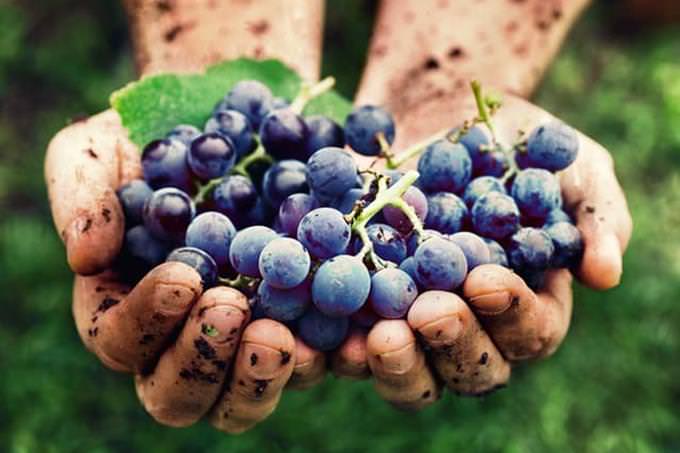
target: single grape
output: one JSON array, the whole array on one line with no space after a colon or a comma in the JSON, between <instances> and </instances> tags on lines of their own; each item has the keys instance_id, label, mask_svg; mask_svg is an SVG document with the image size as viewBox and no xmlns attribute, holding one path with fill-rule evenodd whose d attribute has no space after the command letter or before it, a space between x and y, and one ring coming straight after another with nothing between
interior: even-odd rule
<instances>
[{"instance_id":1,"label":"single grape","mask_svg":"<svg viewBox=\"0 0 680 453\"><path fill-rule=\"evenodd\" d=\"M278 216L278 221L282 232L291 237L296 237L299 225L302 218L314 209L318 208L318 203L311 195L302 193L296 193L287 197L279 207Z\"/></svg>"},{"instance_id":2,"label":"single grape","mask_svg":"<svg viewBox=\"0 0 680 453\"><path fill-rule=\"evenodd\" d=\"M554 246L550 237L544 230L531 227L522 228L510 238L507 248L508 259L512 268L519 272L525 270L543 270L549 268L554 251Z\"/></svg>"},{"instance_id":3,"label":"single grape","mask_svg":"<svg viewBox=\"0 0 680 453\"><path fill-rule=\"evenodd\" d=\"M345 317L340 318L327 316L311 306L310 309L298 320L298 331L301 338L307 345L318 351L327 352L337 348L345 339L347 335L349 327L349 319Z\"/></svg>"},{"instance_id":4,"label":"single grape","mask_svg":"<svg viewBox=\"0 0 680 453\"><path fill-rule=\"evenodd\" d=\"M140 277L154 267L163 262L170 251L170 246L166 243L152 236L148 229L142 225L138 225L129 229L125 234L123 250L121 260L124 266L129 273L134 275Z\"/></svg>"},{"instance_id":5,"label":"single grape","mask_svg":"<svg viewBox=\"0 0 680 453\"><path fill-rule=\"evenodd\" d=\"M187 157L187 161L192 172L200 180L205 181L223 176L232 168L236 160L236 151L233 144L230 139L216 132L202 134L195 138L191 143Z\"/></svg>"},{"instance_id":6,"label":"single grape","mask_svg":"<svg viewBox=\"0 0 680 453\"><path fill-rule=\"evenodd\" d=\"M311 290L309 282L306 280L299 285L289 289L281 289L272 286L263 281L259 285L257 295L257 302L265 317L282 322L287 322L292 321L302 316L311 303Z\"/></svg>"},{"instance_id":7,"label":"single grape","mask_svg":"<svg viewBox=\"0 0 680 453\"><path fill-rule=\"evenodd\" d=\"M565 222L573 224L574 223L570 216L563 210L558 208L559 209L554 209L549 212L545 219L544 223L546 226L561 222Z\"/></svg>"},{"instance_id":8,"label":"single grape","mask_svg":"<svg viewBox=\"0 0 680 453\"><path fill-rule=\"evenodd\" d=\"M372 243L374 251L380 258L399 264L407 257L407 249L406 242L400 233L389 225L376 223L369 225L366 229L369 239ZM364 245L358 237L354 243L353 251L357 254Z\"/></svg>"},{"instance_id":9,"label":"single grape","mask_svg":"<svg viewBox=\"0 0 680 453\"><path fill-rule=\"evenodd\" d=\"M318 150L327 147L337 147L341 148L345 146L345 140L343 128L330 118L322 115L316 115L304 118L309 130L309 135L307 143L307 155L310 156Z\"/></svg>"},{"instance_id":10,"label":"single grape","mask_svg":"<svg viewBox=\"0 0 680 453\"><path fill-rule=\"evenodd\" d=\"M140 224L143 220L142 216L145 203L151 196L153 191L144 180L133 180L118 189L117 194L125 215L125 226L128 228Z\"/></svg>"},{"instance_id":11,"label":"single grape","mask_svg":"<svg viewBox=\"0 0 680 453\"><path fill-rule=\"evenodd\" d=\"M205 212L195 217L186 230L185 243L188 246L197 248L202 250L209 254L215 261L219 269L227 267L229 263L229 249L236 232L234 225L228 217L218 212Z\"/></svg>"},{"instance_id":12,"label":"single grape","mask_svg":"<svg viewBox=\"0 0 680 453\"><path fill-rule=\"evenodd\" d=\"M472 180L468 185L465 190L463 198L468 207L472 208L475 202L483 195L492 191L508 194L503 183L500 179L490 176L481 176Z\"/></svg>"},{"instance_id":13,"label":"single grape","mask_svg":"<svg viewBox=\"0 0 680 453\"><path fill-rule=\"evenodd\" d=\"M259 134L261 142L267 152L277 160L294 159L305 162L309 156L307 147L310 132L308 127L303 118L292 110L286 109L274 110L265 117L259 129Z\"/></svg>"},{"instance_id":14,"label":"single grape","mask_svg":"<svg viewBox=\"0 0 680 453\"><path fill-rule=\"evenodd\" d=\"M520 171L515 178L512 185L511 193L519 208L522 213L530 217L542 219L546 217L553 209L560 208L562 204L560 184L555 175L544 169L531 168Z\"/></svg>"},{"instance_id":15,"label":"single grape","mask_svg":"<svg viewBox=\"0 0 680 453\"><path fill-rule=\"evenodd\" d=\"M269 113L272 108L273 97L270 89L259 81L251 80L237 82L225 97L225 102L217 105L215 109L224 110L226 108L238 111L246 116L255 130L258 129L263 118Z\"/></svg>"},{"instance_id":16,"label":"single grape","mask_svg":"<svg viewBox=\"0 0 680 453\"><path fill-rule=\"evenodd\" d=\"M416 276L419 283L426 289L453 290L462 284L467 274L468 268L465 256L463 252L459 246L448 240L435 237L428 239L421 244L417 249L414 256L416 267Z\"/></svg>"},{"instance_id":17,"label":"single grape","mask_svg":"<svg viewBox=\"0 0 680 453\"><path fill-rule=\"evenodd\" d=\"M144 178L153 189L159 189L165 187L174 187L190 193L194 190L193 176L187 162L188 146L179 140L169 139L162 139L153 141L146 145L142 153L141 160Z\"/></svg>"},{"instance_id":18,"label":"single grape","mask_svg":"<svg viewBox=\"0 0 680 453\"><path fill-rule=\"evenodd\" d=\"M307 251L301 243L294 239L288 238L278 238L269 242L262 250L259 257L259 270L265 282L271 286L282 289L290 289L302 283L308 275L311 264L311 260Z\"/></svg>"},{"instance_id":19,"label":"single grape","mask_svg":"<svg viewBox=\"0 0 680 453\"><path fill-rule=\"evenodd\" d=\"M459 232L449 236L449 240L459 246L464 253L468 267L468 272L480 265L490 263L491 259L489 248L482 238L473 233L467 232Z\"/></svg>"},{"instance_id":20,"label":"single grape","mask_svg":"<svg viewBox=\"0 0 680 453\"><path fill-rule=\"evenodd\" d=\"M399 269L400 269L409 275L416 284L419 284L416 276L416 264L414 256L409 256L399 265Z\"/></svg>"},{"instance_id":21,"label":"single grape","mask_svg":"<svg viewBox=\"0 0 680 453\"><path fill-rule=\"evenodd\" d=\"M577 156L579 148L579 141L577 133L570 127L561 121L555 120L536 128L529 137L527 141L527 149L528 159L531 167L542 168L553 172L565 169L574 162Z\"/></svg>"},{"instance_id":22,"label":"single grape","mask_svg":"<svg viewBox=\"0 0 680 453\"><path fill-rule=\"evenodd\" d=\"M490 263L500 265L505 267L509 267L507 256L502 246L497 242L491 239L484 238L484 242L485 242L489 250L490 256Z\"/></svg>"},{"instance_id":23,"label":"single grape","mask_svg":"<svg viewBox=\"0 0 680 453\"><path fill-rule=\"evenodd\" d=\"M223 178L221 182L216 186L212 194L212 203L215 210L224 214L229 217L237 228L241 228L246 225L245 218L246 214L254 209L257 203L259 196L255 187L249 179L240 175L230 175Z\"/></svg>"},{"instance_id":24,"label":"single grape","mask_svg":"<svg viewBox=\"0 0 680 453\"><path fill-rule=\"evenodd\" d=\"M418 165L418 171L420 175L419 184L426 192L438 192L442 191L456 193L462 192L470 180L472 172L472 163L467 150L463 145L453 143L444 139L430 144L419 158Z\"/></svg>"},{"instance_id":25,"label":"single grape","mask_svg":"<svg viewBox=\"0 0 680 453\"><path fill-rule=\"evenodd\" d=\"M271 166L264 175L263 184L263 195L266 201L274 208L278 208L283 201L289 196L295 193L305 193L309 191L307 180L305 163L295 160L284 160L278 162Z\"/></svg>"},{"instance_id":26,"label":"single grape","mask_svg":"<svg viewBox=\"0 0 680 453\"><path fill-rule=\"evenodd\" d=\"M354 313L350 316L350 320L355 324L361 327L366 328L370 328L381 319L373 310L369 303L365 303L358 311Z\"/></svg>"},{"instance_id":27,"label":"single grape","mask_svg":"<svg viewBox=\"0 0 680 453\"><path fill-rule=\"evenodd\" d=\"M350 227L344 218L341 212L331 208L322 207L313 210L303 217L299 225L297 232L297 238L309 251L315 258L323 260L341 254L345 252L349 243L351 234Z\"/></svg>"},{"instance_id":28,"label":"single grape","mask_svg":"<svg viewBox=\"0 0 680 453\"><path fill-rule=\"evenodd\" d=\"M417 286L411 277L405 272L399 269L391 268L387 268L379 271L374 274L371 279L371 286L369 298L370 304L376 314L384 318L391 319L403 318L413 303L418 294Z\"/></svg>"},{"instance_id":29,"label":"single grape","mask_svg":"<svg viewBox=\"0 0 680 453\"><path fill-rule=\"evenodd\" d=\"M475 156L482 152L484 148L489 146L490 142L485 132L478 126L473 126L465 133L461 135L458 141L468 150L470 157L474 160ZM449 135L457 133L459 129L453 129Z\"/></svg>"},{"instance_id":30,"label":"single grape","mask_svg":"<svg viewBox=\"0 0 680 453\"><path fill-rule=\"evenodd\" d=\"M311 189L322 197L330 201L342 195L355 186L358 173L356 164L352 156L346 151L340 148L328 147L317 151L312 155L307 163L307 181Z\"/></svg>"},{"instance_id":31,"label":"single grape","mask_svg":"<svg viewBox=\"0 0 680 453\"><path fill-rule=\"evenodd\" d=\"M269 228L264 226L252 226L237 232L232 241L229 252L230 261L235 270L241 274L251 277L261 277L259 269L259 261L260 255L265 246L271 241L278 238L276 232Z\"/></svg>"},{"instance_id":32,"label":"single grape","mask_svg":"<svg viewBox=\"0 0 680 453\"><path fill-rule=\"evenodd\" d=\"M330 204L330 206L338 210L343 214L347 214L351 213L355 206L357 201L361 199L365 194L364 189L356 188L352 188L339 197L333 200Z\"/></svg>"},{"instance_id":33,"label":"single grape","mask_svg":"<svg viewBox=\"0 0 680 453\"><path fill-rule=\"evenodd\" d=\"M155 191L147 201L144 207L143 216L144 223L148 230L156 237L162 240L173 241L180 241L184 239L185 233L188 226L195 216L195 209L194 204L190 197L184 192L175 188L166 188Z\"/></svg>"},{"instance_id":34,"label":"single grape","mask_svg":"<svg viewBox=\"0 0 680 453\"><path fill-rule=\"evenodd\" d=\"M583 243L580 232L575 226L568 222L558 222L546 227L545 230L551 239L554 247L554 252L551 265L556 268L571 267L575 266L580 262L583 252Z\"/></svg>"},{"instance_id":35,"label":"single grape","mask_svg":"<svg viewBox=\"0 0 680 453\"><path fill-rule=\"evenodd\" d=\"M390 113L383 108L371 105L358 106L347 116L344 127L347 144L355 151L363 155L374 156L380 154L381 147L377 137L379 133L383 134L386 141L390 146L394 141L395 135L395 126L394 121Z\"/></svg>"},{"instance_id":36,"label":"single grape","mask_svg":"<svg viewBox=\"0 0 680 453\"><path fill-rule=\"evenodd\" d=\"M201 130L192 125L185 124L181 124L174 127L171 131L166 134L166 138L179 140L188 146L194 138L201 134Z\"/></svg>"},{"instance_id":37,"label":"single grape","mask_svg":"<svg viewBox=\"0 0 680 453\"><path fill-rule=\"evenodd\" d=\"M421 190L411 185L402 196L403 201L414 209L416 215L422 224L426 219L428 212L428 200ZM402 233L409 233L413 228L412 223L400 209L389 205L382 209L386 222Z\"/></svg>"},{"instance_id":38,"label":"single grape","mask_svg":"<svg viewBox=\"0 0 680 453\"><path fill-rule=\"evenodd\" d=\"M257 144L255 139L254 132L246 116L239 112L234 110L222 110L215 113L206 123L203 130L207 133L217 132L230 139L234 146L237 156L237 160L252 152L256 147Z\"/></svg>"},{"instance_id":39,"label":"single grape","mask_svg":"<svg viewBox=\"0 0 680 453\"><path fill-rule=\"evenodd\" d=\"M472 222L474 231L481 236L499 240L507 237L515 233L520 227L520 212L514 200L510 196L497 192L490 192L478 199L475 203L471 211Z\"/></svg>"},{"instance_id":40,"label":"single grape","mask_svg":"<svg viewBox=\"0 0 680 453\"><path fill-rule=\"evenodd\" d=\"M217 265L210 255L204 251L200 249L192 247L182 247L174 250L169 254L166 260L168 262L180 262L188 265L197 271L201 277L204 289L211 287L217 282Z\"/></svg>"},{"instance_id":41,"label":"single grape","mask_svg":"<svg viewBox=\"0 0 680 453\"><path fill-rule=\"evenodd\" d=\"M370 274L359 258L347 255L339 255L324 262L318 269L313 278L312 287L312 298L315 305L321 312L328 316L337 317L348 316L357 311L367 300L370 289Z\"/></svg>"},{"instance_id":42,"label":"single grape","mask_svg":"<svg viewBox=\"0 0 680 453\"><path fill-rule=\"evenodd\" d=\"M438 237L444 239L448 239L447 235L436 230L432 229L424 229L422 240L415 232L409 235L406 241L407 247L407 256L411 257L415 252L418 246L425 240L431 237Z\"/></svg>"},{"instance_id":43,"label":"single grape","mask_svg":"<svg viewBox=\"0 0 680 453\"><path fill-rule=\"evenodd\" d=\"M440 192L427 196L428 208L427 216L425 220L425 228L432 229L447 234L451 234L460 231L464 226L469 214L468 209L463 200L456 195L448 192Z\"/></svg>"}]
</instances>

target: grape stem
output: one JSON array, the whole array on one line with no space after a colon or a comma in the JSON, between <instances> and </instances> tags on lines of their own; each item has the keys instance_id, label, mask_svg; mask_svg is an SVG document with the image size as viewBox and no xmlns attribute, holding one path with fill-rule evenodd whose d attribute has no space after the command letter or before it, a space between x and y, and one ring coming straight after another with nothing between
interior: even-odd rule
<instances>
[{"instance_id":1,"label":"grape stem","mask_svg":"<svg viewBox=\"0 0 680 453\"><path fill-rule=\"evenodd\" d=\"M258 143L257 149L250 154L244 157L232 168L231 172L234 174L238 174L244 176L249 177L249 172L248 174L247 168L254 163L258 161L264 161L271 164L275 161L266 151L262 145Z\"/></svg>"},{"instance_id":2,"label":"grape stem","mask_svg":"<svg viewBox=\"0 0 680 453\"><path fill-rule=\"evenodd\" d=\"M377 269L385 268L388 264L374 253L372 244L366 230L367 223L387 205L392 205L402 210L410 221L418 234L422 234L423 228L421 223L412 207L405 203L401 197L414 183L418 178L420 174L416 171L409 171L400 178L395 184L386 189L386 182L385 178L378 178L378 191L375 200L362 209L360 213L352 222L352 230L358 235L361 240L363 245L357 256L363 258L368 255Z\"/></svg>"},{"instance_id":3,"label":"grape stem","mask_svg":"<svg viewBox=\"0 0 680 453\"><path fill-rule=\"evenodd\" d=\"M211 191L224 180L221 176L217 178L213 179L202 185L199 185L198 190L196 194L193 198L194 204L198 205L204 202Z\"/></svg>"},{"instance_id":4,"label":"grape stem","mask_svg":"<svg viewBox=\"0 0 680 453\"><path fill-rule=\"evenodd\" d=\"M219 283L236 289L241 290L251 291L254 287L258 280L257 278L245 276L239 273L234 279L230 279L221 277L218 278Z\"/></svg>"},{"instance_id":5,"label":"grape stem","mask_svg":"<svg viewBox=\"0 0 680 453\"><path fill-rule=\"evenodd\" d=\"M491 120L491 115L487 109L490 105L493 113L500 105L499 101L484 98L482 92L481 85L478 80L473 80L470 84L476 104L478 112L478 122L483 122L489 130L494 144L498 143L496 138L494 126Z\"/></svg>"},{"instance_id":6,"label":"grape stem","mask_svg":"<svg viewBox=\"0 0 680 453\"><path fill-rule=\"evenodd\" d=\"M448 129L446 130L442 130L434 134L422 141L415 144L403 151L395 155L393 154L386 154L386 165L388 169L396 169L409 160L420 154L431 144L436 141L447 137L448 133Z\"/></svg>"},{"instance_id":7,"label":"grape stem","mask_svg":"<svg viewBox=\"0 0 680 453\"><path fill-rule=\"evenodd\" d=\"M290 105L290 109L300 115L307 103L331 89L335 83L335 78L330 76L329 76L314 84L303 83L299 93Z\"/></svg>"}]
</instances>

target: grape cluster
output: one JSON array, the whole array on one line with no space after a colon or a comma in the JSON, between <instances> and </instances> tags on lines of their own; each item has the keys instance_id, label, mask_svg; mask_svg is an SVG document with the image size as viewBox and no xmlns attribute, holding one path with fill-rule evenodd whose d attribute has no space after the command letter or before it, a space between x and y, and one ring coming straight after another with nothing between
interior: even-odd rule
<instances>
[{"instance_id":1,"label":"grape cluster","mask_svg":"<svg viewBox=\"0 0 680 453\"><path fill-rule=\"evenodd\" d=\"M514 270L533 286L538 288L547 269L577 266L582 254L582 240L569 215L563 209L559 182L554 172L567 168L576 158L579 139L573 130L557 121L542 125L507 149L497 142L484 105L480 105L480 115L462 127L441 133L425 144L394 155L395 124L389 112L379 106L358 106L348 115L343 127L325 115L303 116L301 111L315 89L307 87L293 102L273 96L269 88L258 81L239 81L215 107L203 130L191 125L178 125L164 136L146 145L141 156L144 180L135 180L119 189L118 195L124 209L127 229L119 269L134 279L164 261L179 261L196 269L206 287L222 284L238 288L251 297L254 316L270 318L288 324L312 347L325 351L334 349L344 340L351 322L367 328L381 318L403 318L420 292L431 290L456 291L474 267L491 262ZM348 149L385 161L389 170L360 169ZM401 172L398 164L418 154L417 171Z\"/></svg>"}]
</instances>

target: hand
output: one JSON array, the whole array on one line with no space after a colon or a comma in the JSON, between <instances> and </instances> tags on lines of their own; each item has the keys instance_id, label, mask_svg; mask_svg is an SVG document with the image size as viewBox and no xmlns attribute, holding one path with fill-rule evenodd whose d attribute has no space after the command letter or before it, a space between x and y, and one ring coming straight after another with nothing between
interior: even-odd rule
<instances>
[{"instance_id":1,"label":"hand","mask_svg":"<svg viewBox=\"0 0 680 453\"><path fill-rule=\"evenodd\" d=\"M417 299L405 320L379 321L365 338L354 339L356 343L366 342L366 362L375 378L376 389L386 400L400 407L418 409L434 401L438 395L437 382L442 382L451 390L461 394L482 394L504 385L509 378L512 363L545 357L555 352L568 330L572 309L571 274L566 270L549 271L544 289L535 294L514 272L496 265L485 265L474 269L468 276L462 289L462 298L454 294L436 291L426 293ZM631 234L632 224L624 196L614 173L612 158L607 151L586 136L579 134L580 150L576 162L560 175L566 208L574 213L585 243L585 252L578 274L582 282L595 289L606 289L618 285L622 271L622 256ZM437 131L459 125L463 120L474 116L475 109L470 95L462 94L451 102L437 101L426 103L403 116L397 126L396 151ZM494 120L499 140L510 144L516 139L518 130L528 131L551 118L549 114L526 101L508 95ZM405 166L415 168L415 160Z\"/></svg>"},{"instance_id":2,"label":"hand","mask_svg":"<svg viewBox=\"0 0 680 453\"><path fill-rule=\"evenodd\" d=\"M88 349L97 355L106 366L118 371L134 373L137 392L146 410L159 422L173 426L188 426L209 413L211 423L219 429L232 433L246 430L265 418L273 411L286 384L302 388L319 381L326 375L324 354L312 350L295 338L285 326L272 320L259 320L249 324L250 314L248 302L242 294L232 288L220 287L203 292L199 275L191 268L181 263L165 263L152 270L132 289L119 281L109 267L118 254L124 234L124 218L115 193L116 188L141 174L139 150L128 140L117 113L108 111L72 125L58 133L49 145L46 160L46 176L54 221L66 247L69 264L76 274L73 299L73 312L79 334ZM204 328L209 324L218 332L209 336Z\"/></svg>"}]
</instances>

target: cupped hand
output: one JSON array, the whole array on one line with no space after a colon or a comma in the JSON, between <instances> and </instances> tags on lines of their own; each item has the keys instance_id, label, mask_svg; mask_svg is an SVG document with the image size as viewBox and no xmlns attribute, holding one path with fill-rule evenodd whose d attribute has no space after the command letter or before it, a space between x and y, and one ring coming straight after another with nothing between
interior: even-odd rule
<instances>
[{"instance_id":1,"label":"cupped hand","mask_svg":"<svg viewBox=\"0 0 680 453\"><path fill-rule=\"evenodd\" d=\"M128 139L116 112L108 111L71 125L55 135L48 148L45 167L50 202L55 225L65 245L69 265L76 274L73 297L73 312L78 331L85 345L108 367L118 371L134 373L137 392L146 410L159 422L173 426L187 426L207 415L214 426L227 432L239 432L249 429L274 411L285 385L302 388L322 380L325 374L325 357L295 338L286 326L268 319L250 322L250 309L246 297L235 289L219 287L203 291L200 276L187 265L176 262L164 263L153 269L133 289L124 284L110 268L121 248L125 229L123 213L115 192L118 187L141 175L140 152Z\"/></svg>"},{"instance_id":2,"label":"cupped hand","mask_svg":"<svg viewBox=\"0 0 680 453\"><path fill-rule=\"evenodd\" d=\"M572 311L572 276L568 270L555 270L548 273L543 289L537 293L531 290L520 277L508 269L495 265L483 265L471 270L459 294L432 290L420 295L408 313L407 320L380 320L366 336L358 335L353 338L354 363L362 363L374 375L376 388L382 397L400 408L419 409L436 400L440 393L440 383L457 394L480 395L504 386L509 379L513 363L545 357L555 352L567 333ZM566 209L573 213L584 241L585 251L577 276L583 283L595 289L607 289L618 285L622 272L622 257L632 232L632 222L623 192L617 181L611 156L603 147L579 132L580 148L577 161L560 175ZM397 151L438 131L461 125L464 119L474 118L476 111L471 95L464 94L448 102L425 102L397 120L397 140L394 147ZM516 140L519 130L527 132L553 118L550 114L522 99L506 95L502 108L493 119L498 139L509 144ZM365 358L357 356L356 351L365 351ZM415 168L415 159L405 166Z\"/></svg>"}]
</instances>

